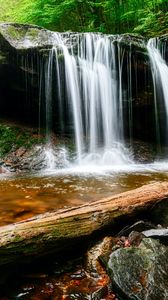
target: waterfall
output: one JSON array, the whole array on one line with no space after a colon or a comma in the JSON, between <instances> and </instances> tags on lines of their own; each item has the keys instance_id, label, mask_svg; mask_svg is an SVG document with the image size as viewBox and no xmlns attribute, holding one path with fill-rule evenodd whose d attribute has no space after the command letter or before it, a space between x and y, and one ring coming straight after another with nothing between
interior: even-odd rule
<instances>
[{"instance_id":1,"label":"waterfall","mask_svg":"<svg viewBox=\"0 0 168 300\"><path fill-rule=\"evenodd\" d=\"M56 34L56 39L54 47L50 51L50 55L45 67L45 91L47 136L49 136L49 132L51 128L51 122L54 121L52 117L52 98L57 100L59 108L59 119L71 119L73 126L75 140L76 154L75 162L79 165L85 165L87 164L109 166L126 164L130 162L130 158L123 138L124 134L123 132L124 126L123 110L122 69L124 52L120 48L120 42L116 48L116 38L99 34L89 33L67 37L66 39L65 35ZM66 106L66 118L64 115L64 106ZM53 72L55 72L55 82L53 82ZM66 99L63 102L63 93ZM54 83L57 88L53 88ZM53 95L53 90L57 94Z\"/></svg>"},{"instance_id":2,"label":"waterfall","mask_svg":"<svg viewBox=\"0 0 168 300\"><path fill-rule=\"evenodd\" d=\"M159 106L158 100L160 101L163 96L166 115L166 140L168 140L168 121L167 123L168 117L168 67L163 57L162 58L163 52L161 48L161 51L159 45L160 47L159 41L157 38L153 38L148 41L147 47L151 63L152 75L153 79L154 91L155 113L156 119L156 131L158 139L159 140L160 139L159 134L159 130L158 109L158 104Z\"/></svg>"}]
</instances>

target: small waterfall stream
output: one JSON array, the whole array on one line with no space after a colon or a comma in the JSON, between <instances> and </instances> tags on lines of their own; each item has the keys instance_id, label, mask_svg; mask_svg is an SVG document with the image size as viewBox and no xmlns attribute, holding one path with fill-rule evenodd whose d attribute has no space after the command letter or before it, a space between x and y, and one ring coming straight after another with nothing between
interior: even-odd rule
<instances>
[{"instance_id":1,"label":"small waterfall stream","mask_svg":"<svg viewBox=\"0 0 168 300\"><path fill-rule=\"evenodd\" d=\"M148 41L147 48L149 55L151 63L151 67L153 80L154 90L155 113L156 123L156 131L158 136L159 134L158 110L159 102L162 98L164 99L164 103L166 115L166 119L165 134L166 140L168 140L168 67L162 55L162 46L157 38L153 38ZM159 140L159 135L158 137Z\"/></svg>"},{"instance_id":2,"label":"small waterfall stream","mask_svg":"<svg viewBox=\"0 0 168 300\"><path fill-rule=\"evenodd\" d=\"M142 54L140 46L136 54L136 46L128 39L128 44L122 44L122 36L109 36L95 33L77 34L56 34L53 48L41 49L33 56L31 50L22 60L22 75L26 73L25 84L27 108L36 104L35 118L38 115L39 130L32 128L31 136L36 136L39 140L37 152L32 148L29 153L23 146L14 151L14 164L17 172L1 175L0 186L1 208L1 225L19 222L34 216L51 211L85 205L104 198L151 183L160 182L166 182L168 177L168 162L165 155L162 160L156 160L156 146L155 133L158 140L168 151L162 138L168 139L168 67L166 63L165 54L159 39L150 39ZM41 275L30 272L30 278L26 271L25 281L21 279L21 285L16 286L16 291L9 291L11 297L15 299L33 297L56 297L55 287L58 287L58 295L66 297L68 292L70 296L75 297L84 294L76 292L76 280L83 271L83 267L79 271L79 260L77 260L77 271L68 274L70 281L74 278L74 284L67 285L67 274L63 279L61 271L61 279L66 284L61 286L57 279L58 271L58 263L54 263L56 270L43 270L40 265ZM155 153L151 156L150 149L151 143L154 148ZM5 160L10 167L10 156ZM89 286L84 275L84 284ZM56 278L51 278L51 274L56 274ZM72 295L68 290L72 285ZM152 139L148 140L148 136L153 134ZM18 165L25 167L17 170ZM44 146L43 136L47 140ZM149 128L149 135L144 134ZM138 158L144 155L144 160ZM144 136L138 133L143 131ZM95 288L92 284L94 290L93 295L95 295ZM98 292L100 289L98 279ZM89 293L83 296L89 297ZM35 96L31 95L36 91ZM132 158L132 148L134 157ZM41 280L42 285L38 285ZM142 145L141 153L139 150Z\"/></svg>"},{"instance_id":3,"label":"small waterfall stream","mask_svg":"<svg viewBox=\"0 0 168 300\"><path fill-rule=\"evenodd\" d=\"M74 48L72 41L67 44L63 36L56 34L56 41L55 45L50 52L48 61L45 68L45 90L46 112L46 122L47 134L48 138L51 127L52 111L53 84L57 85L56 98L59 104L59 119L64 109L63 105L62 94L63 88L66 95L67 106L69 117L72 121L74 130L76 153L75 163L81 166L90 164L95 165L107 166L112 165L121 165L129 163L131 160L123 138L123 130L124 126L123 113L122 69L123 61L123 56L118 58L120 54L120 45L118 40L118 47L113 46L117 39L99 34L89 33L76 36L76 44ZM64 67L64 80L60 76L62 65L62 61L59 57L63 57ZM56 82L53 82L53 72L56 72Z\"/></svg>"},{"instance_id":4,"label":"small waterfall stream","mask_svg":"<svg viewBox=\"0 0 168 300\"><path fill-rule=\"evenodd\" d=\"M98 166L102 168L128 165L133 163L132 152L133 147L134 131L135 113L136 101L142 101L147 89L148 84L145 73L146 78L142 78L142 69L139 68L139 62L134 52L131 42L126 47L122 47L122 36L111 36L94 33L82 33L84 34L73 33L67 34L55 33L53 45L41 62L40 78L39 91L39 111L43 106L43 115L45 111L46 143L45 155L47 169L52 170L57 169L58 163L59 150L66 149L67 155L69 161L68 166L74 166L83 167L90 166L92 169ZM146 45L150 61L149 70L151 69L153 85L153 99L155 115L155 127L152 135L156 135L157 145L157 152L161 151L161 146L168 133L167 129L168 107L168 67L164 59L163 47L162 43L157 39L150 39ZM53 127L58 129L58 135L61 137L62 145L55 148L53 144L51 135ZM69 151L67 143L62 142L68 133L73 145ZM145 87L141 95L141 90L144 85ZM67 158L64 166L67 166ZM162 125L166 122L166 127ZM165 118L161 117L165 114ZM166 130L166 134L162 132Z\"/></svg>"}]
</instances>

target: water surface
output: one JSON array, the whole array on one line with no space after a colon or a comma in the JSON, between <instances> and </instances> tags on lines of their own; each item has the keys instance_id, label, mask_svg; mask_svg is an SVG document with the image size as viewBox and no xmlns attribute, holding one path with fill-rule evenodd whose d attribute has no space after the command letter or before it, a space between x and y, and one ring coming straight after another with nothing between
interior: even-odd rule
<instances>
[{"instance_id":1,"label":"water surface","mask_svg":"<svg viewBox=\"0 0 168 300\"><path fill-rule=\"evenodd\" d=\"M98 168L93 171L87 167L82 169L75 168L66 170L62 170L28 175L1 175L0 180L0 226L19 221L48 211L53 211L58 209L80 205L87 203L141 186L145 184L157 181L164 181L168 179L167 164L140 165L128 166L122 169L104 170L102 168Z\"/></svg>"}]
</instances>

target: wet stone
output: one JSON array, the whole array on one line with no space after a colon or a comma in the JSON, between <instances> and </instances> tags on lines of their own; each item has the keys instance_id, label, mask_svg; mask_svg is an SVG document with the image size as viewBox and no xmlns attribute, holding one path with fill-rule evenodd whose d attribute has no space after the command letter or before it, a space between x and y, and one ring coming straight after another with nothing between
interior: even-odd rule
<instances>
[{"instance_id":1,"label":"wet stone","mask_svg":"<svg viewBox=\"0 0 168 300\"><path fill-rule=\"evenodd\" d=\"M73 279L82 279L86 277L86 275L84 271L85 270L79 270L73 274L72 273L70 277Z\"/></svg>"},{"instance_id":2,"label":"wet stone","mask_svg":"<svg viewBox=\"0 0 168 300\"><path fill-rule=\"evenodd\" d=\"M118 234L118 236L128 236L132 231L141 232L147 230L149 230L157 227L149 222L147 222L140 220L142 221L139 221L129 226L124 227Z\"/></svg>"},{"instance_id":3,"label":"wet stone","mask_svg":"<svg viewBox=\"0 0 168 300\"><path fill-rule=\"evenodd\" d=\"M118 249L111 254L108 262L107 267L112 283L114 291L116 291L120 299L155 300L168 300L168 248L157 240L152 239L148 238L144 238L141 242L139 246L129 247L122 248Z\"/></svg>"},{"instance_id":4,"label":"wet stone","mask_svg":"<svg viewBox=\"0 0 168 300\"><path fill-rule=\"evenodd\" d=\"M139 246L140 243L144 237L144 234L136 231L132 231L129 235L128 238L129 244L132 246Z\"/></svg>"},{"instance_id":5,"label":"wet stone","mask_svg":"<svg viewBox=\"0 0 168 300\"><path fill-rule=\"evenodd\" d=\"M90 296L86 294L80 293L73 293L75 294L71 294L69 295L64 297L65 300L91 300Z\"/></svg>"},{"instance_id":6,"label":"wet stone","mask_svg":"<svg viewBox=\"0 0 168 300\"><path fill-rule=\"evenodd\" d=\"M71 293L66 297L64 298L67 300L78 300L76 299L83 300L101 300L108 295L108 288L106 287L101 287L94 292L90 294L91 293L80 293L82 292Z\"/></svg>"},{"instance_id":7,"label":"wet stone","mask_svg":"<svg viewBox=\"0 0 168 300\"><path fill-rule=\"evenodd\" d=\"M97 243L97 244L90 248L88 252L87 251L85 266L87 272L93 277L97 278L102 276L102 271L101 266L99 260L101 261L101 257L109 257L109 255L111 251L114 240L112 237L106 237L101 241Z\"/></svg>"},{"instance_id":8,"label":"wet stone","mask_svg":"<svg viewBox=\"0 0 168 300\"><path fill-rule=\"evenodd\" d=\"M143 230L143 235L147 237L154 238L154 239L158 239L163 242L167 244L168 244L168 229L162 228L158 229L152 229L144 231Z\"/></svg>"},{"instance_id":9,"label":"wet stone","mask_svg":"<svg viewBox=\"0 0 168 300\"><path fill-rule=\"evenodd\" d=\"M101 300L102 298L107 296L108 294L108 287L106 286L102 287L101 287L93 293L92 292L91 299L92 300Z\"/></svg>"}]
</instances>

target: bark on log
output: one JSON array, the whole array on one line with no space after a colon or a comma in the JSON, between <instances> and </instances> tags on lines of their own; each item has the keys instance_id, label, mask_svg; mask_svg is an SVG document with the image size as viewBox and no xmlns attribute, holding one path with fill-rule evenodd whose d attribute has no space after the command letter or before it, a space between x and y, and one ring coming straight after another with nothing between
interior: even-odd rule
<instances>
[{"instance_id":1,"label":"bark on log","mask_svg":"<svg viewBox=\"0 0 168 300\"><path fill-rule=\"evenodd\" d=\"M28 258L36 258L47 253L60 251L65 248L67 243L77 241L79 237L84 238L91 236L92 234L108 225L113 226L115 220L127 215L128 216L138 213L150 207L157 202L168 198L168 182L157 183L146 185L136 189L110 197L91 203L86 204L79 207L75 207L50 213L43 214L31 219L10 225L1 227L0 230L0 267L12 263L17 263Z\"/></svg>"}]
</instances>

